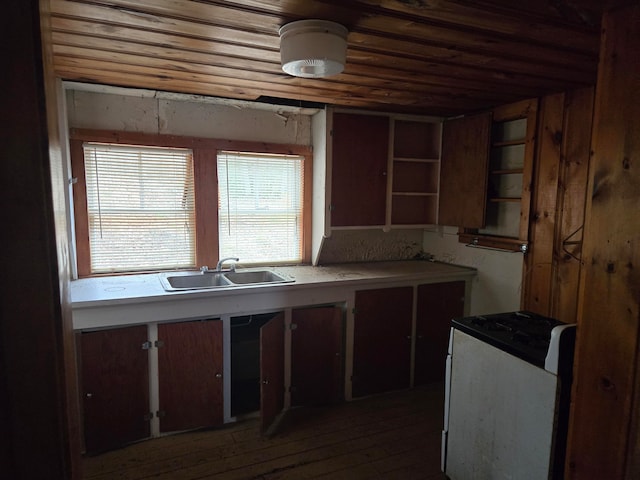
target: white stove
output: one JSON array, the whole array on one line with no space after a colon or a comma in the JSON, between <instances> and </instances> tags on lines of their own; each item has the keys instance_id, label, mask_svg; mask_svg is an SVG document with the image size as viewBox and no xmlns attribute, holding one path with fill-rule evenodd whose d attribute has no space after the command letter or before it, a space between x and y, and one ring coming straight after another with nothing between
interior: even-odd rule
<instances>
[{"instance_id":1,"label":"white stove","mask_svg":"<svg viewBox=\"0 0 640 480\"><path fill-rule=\"evenodd\" d=\"M453 319L448 353L444 425L442 445L442 469L451 480L488 480L495 479L534 480L562 478L564 464L573 355L575 340L575 326L529 312L510 312L498 314Z\"/></svg>"}]
</instances>

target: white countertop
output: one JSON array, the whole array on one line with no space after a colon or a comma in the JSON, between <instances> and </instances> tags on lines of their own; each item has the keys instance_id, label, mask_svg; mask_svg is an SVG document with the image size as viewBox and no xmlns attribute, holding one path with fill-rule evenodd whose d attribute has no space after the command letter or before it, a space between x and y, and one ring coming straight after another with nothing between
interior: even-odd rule
<instances>
[{"instance_id":1,"label":"white countertop","mask_svg":"<svg viewBox=\"0 0 640 480\"><path fill-rule=\"evenodd\" d=\"M294 282L256 285L243 285L206 290L165 291L160 282L160 274L147 274L97 277L71 281L71 294L74 329L88 329L157 322L220 317L226 315L239 315L279 310L304 306L344 303L352 304L356 290L402 286L463 280L469 282L476 274L476 269L444 263L425 261L396 261L387 262L356 263L315 267L311 266L270 267L274 272L294 278Z\"/></svg>"},{"instance_id":2,"label":"white countertop","mask_svg":"<svg viewBox=\"0 0 640 480\"><path fill-rule=\"evenodd\" d=\"M159 274L145 274L96 277L71 281L71 301L74 309L120 304L156 302L166 300L175 300L187 296L191 298L214 297L252 293L266 288L272 290L305 288L326 286L338 283L356 282L363 285L370 283L408 281L426 278L435 282L451 278L472 277L477 272L473 268L429 261L394 261L386 262L356 263L322 266L269 267L269 270L294 278L294 282L289 283L237 286L206 290L165 291L160 283Z\"/></svg>"}]
</instances>

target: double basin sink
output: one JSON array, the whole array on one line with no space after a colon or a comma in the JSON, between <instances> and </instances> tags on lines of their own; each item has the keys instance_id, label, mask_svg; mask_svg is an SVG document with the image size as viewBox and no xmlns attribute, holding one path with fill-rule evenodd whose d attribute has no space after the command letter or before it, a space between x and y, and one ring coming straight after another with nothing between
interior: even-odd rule
<instances>
[{"instance_id":1,"label":"double basin sink","mask_svg":"<svg viewBox=\"0 0 640 480\"><path fill-rule=\"evenodd\" d=\"M173 273L160 274L160 280L164 289L168 291L213 289L226 288L231 288L239 286L258 285L294 282L293 278L288 277L281 275L269 270L228 271L221 272L217 271Z\"/></svg>"}]
</instances>

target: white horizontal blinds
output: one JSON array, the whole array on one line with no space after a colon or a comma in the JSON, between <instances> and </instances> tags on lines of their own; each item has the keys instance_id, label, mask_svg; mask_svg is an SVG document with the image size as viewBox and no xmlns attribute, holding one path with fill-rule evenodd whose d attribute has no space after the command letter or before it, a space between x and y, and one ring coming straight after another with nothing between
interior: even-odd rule
<instances>
[{"instance_id":1,"label":"white horizontal blinds","mask_svg":"<svg viewBox=\"0 0 640 480\"><path fill-rule=\"evenodd\" d=\"M221 151L218 156L219 214L219 240L220 258L235 256L240 258L241 264L256 263L300 263L302 258L303 166L304 156L274 155Z\"/></svg>"},{"instance_id":2,"label":"white horizontal blinds","mask_svg":"<svg viewBox=\"0 0 640 480\"><path fill-rule=\"evenodd\" d=\"M195 210L194 201L193 158L191 150L167 148L84 143L84 150L91 265L92 273L136 271L186 267L195 267Z\"/></svg>"}]
</instances>

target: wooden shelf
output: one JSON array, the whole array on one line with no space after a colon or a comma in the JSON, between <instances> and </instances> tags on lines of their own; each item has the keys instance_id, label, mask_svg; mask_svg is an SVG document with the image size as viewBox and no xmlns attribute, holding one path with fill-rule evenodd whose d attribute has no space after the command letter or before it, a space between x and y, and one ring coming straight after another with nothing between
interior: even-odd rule
<instances>
[{"instance_id":1,"label":"wooden shelf","mask_svg":"<svg viewBox=\"0 0 640 480\"><path fill-rule=\"evenodd\" d=\"M505 141L492 142L491 145L492 148L497 148L510 146L525 145L526 141L523 139L519 139L515 140Z\"/></svg>"},{"instance_id":2,"label":"wooden shelf","mask_svg":"<svg viewBox=\"0 0 640 480\"><path fill-rule=\"evenodd\" d=\"M440 168L441 123L437 122L400 119L394 119L392 126L392 138L393 144L390 150L389 163L390 176L388 186L388 200L390 208L387 212L387 225L392 226L402 225L409 226L434 224L437 219L437 214Z\"/></svg>"},{"instance_id":3,"label":"wooden shelf","mask_svg":"<svg viewBox=\"0 0 640 480\"><path fill-rule=\"evenodd\" d=\"M394 121L393 130L393 158L440 158L440 143L441 127L440 123L434 123L426 121L415 121L398 119Z\"/></svg>"},{"instance_id":4,"label":"wooden shelf","mask_svg":"<svg viewBox=\"0 0 640 480\"><path fill-rule=\"evenodd\" d=\"M476 247L502 250L510 252L517 252L524 253L528 248L528 242L514 238L485 235L462 232L459 235L459 241L471 247Z\"/></svg>"},{"instance_id":5,"label":"wooden shelf","mask_svg":"<svg viewBox=\"0 0 640 480\"><path fill-rule=\"evenodd\" d=\"M427 225L436 223L438 198L436 194L397 194L393 193L392 198L391 225Z\"/></svg>"},{"instance_id":6,"label":"wooden shelf","mask_svg":"<svg viewBox=\"0 0 640 480\"><path fill-rule=\"evenodd\" d=\"M438 196L437 192L392 192L392 195L397 196Z\"/></svg>"},{"instance_id":7,"label":"wooden shelf","mask_svg":"<svg viewBox=\"0 0 640 480\"><path fill-rule=\"evenodd\" d=\"M437 158L425 158L403 157L394 157L393 160L395 162L405 162L426 163L438 163L441 161Z\"/></svg>"},{"instance_id":8,"label":"wooden shelf","mask_svg":"<svg viewBox=\"0 0 640 480\"><path fill-rule=\"evenodd\" d=\"M501 169L493 170L489 173L492 175L504 175L517 174L521 174L525 171L524 170L523 168L518 168L514 169Z\"/></svg>"},{"instance_id":9,"label":"wooden shelf","mask_svg":"<svg viewBox=\"0 0 640 480\"><path fill-rule=\"evenodd\" d=\"M496 203L503 202L518 202L522 201L520 197L496 197L494 198L490 198L489 201L492 202Z\"/></svg>"},{"instance_id":10,"label":"wooden shelf","mask_svg":"<svg viewBox=\"0 0 640 480\"><path fill-rule=\"evenodd\" d=\"M393 173L391 189L392 193L435 193L438 191L439 177L439 163L435 162L411 161L406 161L402 160L393 162Z\"/></svg>"}]
</instances>

